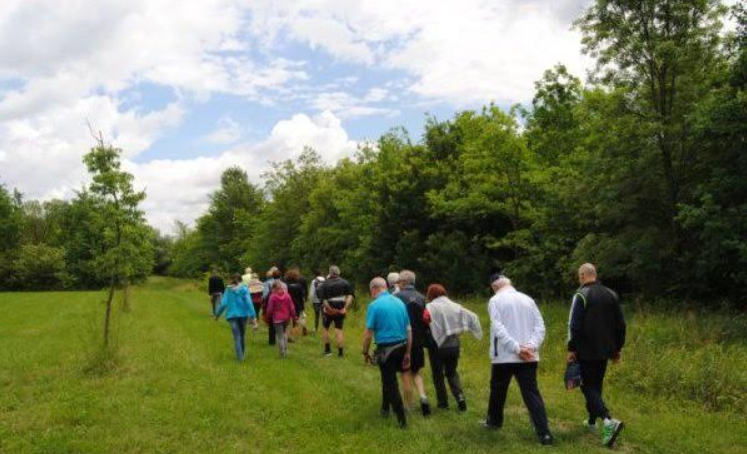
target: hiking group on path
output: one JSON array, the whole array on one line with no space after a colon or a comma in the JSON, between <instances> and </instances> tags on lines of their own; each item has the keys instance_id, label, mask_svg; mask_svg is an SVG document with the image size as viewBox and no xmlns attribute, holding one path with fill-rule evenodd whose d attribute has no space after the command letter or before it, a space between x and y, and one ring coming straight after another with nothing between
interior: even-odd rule
<instances>
[{"instance_id":1,"label":"hiking group on path","mask_svg":"<svg viewBox=\"0 0 747 454\"><path fill-rule=\"evenodd\" d=\"M449 409L447 383L459 411L466 411L467 405L458 370L460 354L460 335L468 332L479 339L483 336L478 315L450 299L444 286L436 283L429 285L425 296L417 291L415 272L404 270L384 277L376 277L368 283L371 300L366 311L362 353L365 363L378 366L381 374L382 398L381 415L387 417L393 411L401 428L407 426L406 408L413 408L417 397L422 415L427 418L432 412L422 373L427 351L438 409ZM264 282L248 267L244 275L234 274L227 288L215 269L209 279L207 288L216 321L223 313L231 326L237 360L244 361L246 324L250 322L256 331L260 314L268 327L268 344L277 345L281 358L287 358L288 345L308 332L305 305L307 298L312 302L314 313L314 331L318 330L321 317L324 356L332 356L330 330L333 326L338 358L344 356L344 321L355 296L353 286L340 276L340 269L333 265L326 276L318 271L309 285L296 267L282 275L276 266L270 269ZM539 442L545 446L553 443L543 400L537 382L539 351L545 336L544 320L533 298L515 289L507 275L496 273L490 277L489 284L494 294L489 300L491 377L487 416L482 425L491 430L502 428L504 408L510 382L515 377ZM578 269L580 288L573 296L568 325L566 387L579 385L584 396L588 415L583 424L590 431L601 431L602 445L612 448L624 424L611 416L602 395L608 361L619 362L625 341L626 323L617 294L598 281L596 268L587 262ZM403 394L399 390L398 373L401 377ZM371 352L372 342L377 345Z\"/></svg>"}]
</instances>

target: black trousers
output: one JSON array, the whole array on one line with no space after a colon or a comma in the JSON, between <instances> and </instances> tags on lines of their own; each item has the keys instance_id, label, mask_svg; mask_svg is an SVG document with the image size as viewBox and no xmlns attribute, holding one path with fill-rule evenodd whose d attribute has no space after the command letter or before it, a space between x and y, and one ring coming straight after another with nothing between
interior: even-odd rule
<instances>
[{"instance_id":1,"label":"black trousers","mask_svg":"<svg viewBox=\"0 0 747 454\"><path fill-rule=\"evenodd\" d=\"M537 362L526 362L524 363L511 363L493 364L491 372L490 393L487 420L489 424L501 427L503 423L503 411L511 378L515 377L519 385L523 400L529 412L532 423L538 436L543 436L549 434L548 422L544 403L537 385Z\"/></svg>"},{"instance_id":2,"label":"black trousers","mask_svg":"<svg viewBox=\"0 0 747 454\"><path fill-rule=\"evenodd\" d=\"M438 404L444 407L448 404L446 393L446 389L444 381L448 381L449 387L454 397L457 402L464 400L463 390L461 386L460 379L457 369L460 355L460 346L437 349L437 359L438 367L433 368L433 378L435 387L437 391L437 396ZM442 390L439 396L438 389ZM433 361L430 362L433 366Z\"/></svg>"},{"instance_id":3,"label":"black trousers","mask_svg":"<svg viewBox=\"0 0 747 454\"><path fill-rule=\"evenodd\" d=\"M582 383L581 390L585 398L586 406L589 416L588 422L592 424L595 423L597 418L609 418L610 415L602 397L603 386L607 365L607 360L579 360Z\"/></svg>"},{"instance_id":4,"label":"black trousers","mask_svg":"<svg viewBox=\"0 0 747 454\"><path fill-rule=\"evenodd\" d=\"M268 326L268 335L269 345L275 345L276 343L276 332L274 324L272 320Z\"/></svg>"},{"instance_id":5,"label":"black trousers","mask_svg":"<svg viewBox=\"0 0 747 454\"><path fill-rule=\"evenodd\" d=\"M385 361L379 364L382 384L382 410L387 411L392 408L398 419L402 424L406 421L402 399L399 390L397 376L397 372L402 370L402 364L406 350L406 346L402 346L391 352Z\"/></svg>"},{"instance_id":6,"label":"black trousers","mask_svg":"<svg viewBox=\"0 0 747 454\"><path fill-rule=\"evenodd\" d=\"M441 358L438 347L436 345L427 347L432 374L434 386L436 392L437 404L440 407L444 408L448 406L448 396L444 380L444 364Z\"/></svg>"}]
</instances>

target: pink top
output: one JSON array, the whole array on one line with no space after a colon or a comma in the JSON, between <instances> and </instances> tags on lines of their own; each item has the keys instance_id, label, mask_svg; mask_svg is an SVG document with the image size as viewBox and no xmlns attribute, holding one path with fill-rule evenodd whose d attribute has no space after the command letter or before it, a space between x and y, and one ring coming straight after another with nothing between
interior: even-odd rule
<instances>
[{"instance_id":1,"label":"pink top","mask_svg":"<svg viewBox=\"0 0 747 454\"><path fill-rule=\"evenodd\" d=\"M274 324L277 323L285 322L291 319L295 319L297 315L295 309L295 307L290 296L287 292L283 291L282 293L272 293L269 299L267 309L267 313Z\"/></svg>"}]
</instances>

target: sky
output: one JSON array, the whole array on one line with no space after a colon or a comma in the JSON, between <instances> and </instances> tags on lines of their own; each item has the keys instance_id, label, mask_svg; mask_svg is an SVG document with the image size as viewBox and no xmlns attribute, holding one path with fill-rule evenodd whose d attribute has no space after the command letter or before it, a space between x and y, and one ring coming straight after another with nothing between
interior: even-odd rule
<instances>
[{"instance_id":1,"label":"sky","mask_svg":"<svg viewBox=\"0 0 747 454\"><path fill-rule=\"evenodd\" d=\"M81 158L94 144L88 125L123 151L123 167L134 175L136 187L148 193L142 207L150 224L168 234L177 220L190 224L208 208L208 195L219 187L220 175L227 167L240 166L257 185L272 162L296 158L306 145L312 147L330 164L353 154L360 143L376 139L392 127L404 126L415 141L420 139L426 114L445 120L461 110L478 108L492 101L501 106L531 102L534 84L545 70L561 62L582 79L592 64L581 54L580 35L571 25L590 0L186 0L1 0L0 5L0 183L34 199L69 198L90 181Z\"/></svg>"}]
</instances>

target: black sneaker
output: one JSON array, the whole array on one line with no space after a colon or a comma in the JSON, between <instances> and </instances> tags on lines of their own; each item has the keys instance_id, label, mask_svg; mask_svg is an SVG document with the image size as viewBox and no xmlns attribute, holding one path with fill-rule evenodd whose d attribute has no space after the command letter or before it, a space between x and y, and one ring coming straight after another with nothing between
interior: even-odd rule
<instances>
[{"instance_id":1,"label":"black sneaker","mask_svg":"<svg viewBox=\"0 0 747 454\"><path fill-rule=\"evenodd\" d=\"M457 402L459 411L463 412L467 410L467 407L466 400L462 399Z\"/></svg>"},{"instance_id":2,"label":"black sneaker","mask_svg":"<svg viewBox=\"0 0 747 454\"><path fill-rule=\"evenodd\" d=\"M380 412L381 417L386 418L388 418L390 414L390 410L387 408L382 408L381 407Z\"/></svg>"},{"instance_id":3,"label":"black sneaker","mask_svg":"<svg viewBox=\"0 0 747 454\"><path fill-rule=\"evenodd\" d=\"M497 430L501 428L501 426L490 421L486 419L481 422L482 427L489 430Z\"/></svg>"},{"instance_id":4,"label":"black sneaker","mask_svg":"<svg viewBox=\"0 0 747 454\"><path fill-rule=\"evenodd\" d=\"M431 412L430 406L427 400L423 399L422 401L421 399L421 410L424 417L430 416Z\"/></svg>"},{"instance_id":5,"label":"black sneaker","mask_svg":"<svg viewBox=\"0 0 747 454\"><path fill-rule=\"evenodd\" d=\"M406 419L399 419L398 422L399 428L404 429L408 428L407 427L407 424Z\"/></svg>"},{"instance_id":6,"label":"black sneaker","mask_svg":"<svg viewBox=\"0 0 747 454\"><path fill-rule=\"evenodd\" d=\"M541 445L548 446L553 444L553 438L551 434L546 434L544 435L539 437L539 441Z\"/></svg>"},{"instance_id":7,"label":"black sneaker","mask_svg":"<svg viewBox=\"0 0 747 454\"><path fill-rule=\"evenodd\" d=\"M449 407L447 402L439 402L437 405L437 406L439 409L443 409L447 410Z\"/></svg>"}]
</instances>

